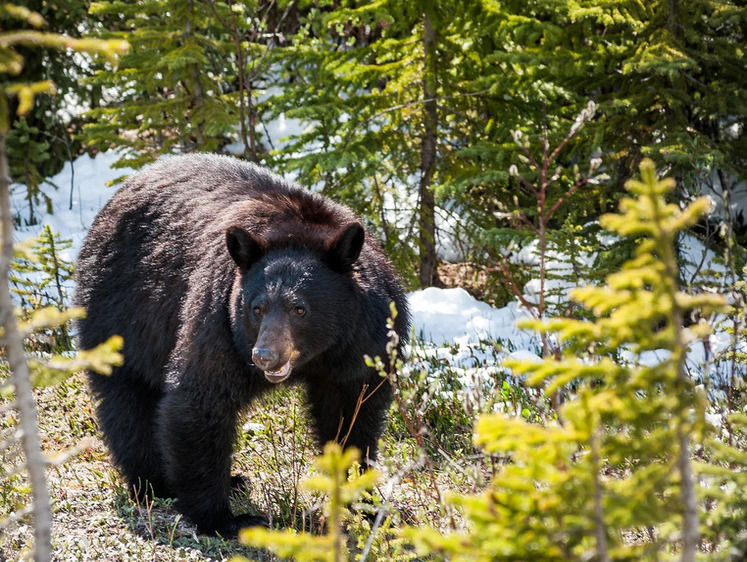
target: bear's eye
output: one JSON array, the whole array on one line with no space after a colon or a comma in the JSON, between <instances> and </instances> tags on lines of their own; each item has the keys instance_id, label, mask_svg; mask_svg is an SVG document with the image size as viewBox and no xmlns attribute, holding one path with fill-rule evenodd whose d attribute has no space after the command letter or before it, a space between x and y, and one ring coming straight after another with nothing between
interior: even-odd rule
<instances>
[{"instance_id":1,"label":"bear's eye","mask_svg":"<svg viewBox=\"0 0 747 562\"><path fill-rule=\"evenodd\" d=\"M299 317L303 317L306 313L306 309L305 308L301 306L297 306L294 310L295 315Z\"/></svg>"},{"instance_id":2,"label":"bear's eye","mask_svg":"<svg viewBox=\"0 0 747 562\"><path fill-rule=\"evenodd\" d=\"M261 313L261 309L259 306L255 306L252 311L254 315L259 316Z\"/></svg>"}]
</instances>

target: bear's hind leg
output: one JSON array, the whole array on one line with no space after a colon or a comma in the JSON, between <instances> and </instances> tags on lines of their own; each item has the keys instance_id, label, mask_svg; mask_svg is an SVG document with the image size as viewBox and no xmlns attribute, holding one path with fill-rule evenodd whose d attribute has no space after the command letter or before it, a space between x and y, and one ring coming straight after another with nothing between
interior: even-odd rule
<instances>
[{"instance_id":1,"label":"bear's hind leg","mask_svg":"<svg viewBox=\"0 0 747 562\"><path fill-rule=\"evenodd\" d=\"M141 381L135 379L121 367L110 376L90 374L91 387L100 400L97 410L100 426L114 461L126 478L132 494L141 499L152 496L171 497L164 478L162 460L154 436L154 422L158 405L162 397L162 392L147 385Z\"/></svg>"}]
</instances>

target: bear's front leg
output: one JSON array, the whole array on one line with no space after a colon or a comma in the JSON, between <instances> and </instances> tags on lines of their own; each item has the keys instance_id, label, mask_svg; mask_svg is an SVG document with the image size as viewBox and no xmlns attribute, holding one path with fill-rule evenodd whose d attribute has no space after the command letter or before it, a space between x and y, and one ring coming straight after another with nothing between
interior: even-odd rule
<instances>
[{"instance_id":1,"label":"bear's front leg","mask_svg":"<svg viewBox=\"0 0 747 562\"><path fill-rule=\"evenodd\" d=\"M364 469L377 458L378 442L386 422L388 409L392 399L392 390L389 382L384 380L371 369L368 378L342 382L343 377L329 377L328 382L316 381L307 385L307 393L311 408L310 408L319 442L322 446L329 441L336 441L346 448L355 447L361 452L361 463Z\"/></svg>"},{"instance_id":2,"label":"bear's front leg","mask_svg":"<svg viewBox=\"0 0 747 562\"><path fill-rule=\"evenodd\" d=\"M236 537L240 528L267 524L264 518L247 514L233 515L228 504L231 487L230 467L232 451L236 436L236 424L237 412L226 406L227 401L211 395L210 390L201 389L197 391L180 387L168 391L160 405L157 421L157 435L163 455L165 476L170 489L177 498L176 507L205 534L219 534L225 537Z\"/></svg>"}]
</instances>

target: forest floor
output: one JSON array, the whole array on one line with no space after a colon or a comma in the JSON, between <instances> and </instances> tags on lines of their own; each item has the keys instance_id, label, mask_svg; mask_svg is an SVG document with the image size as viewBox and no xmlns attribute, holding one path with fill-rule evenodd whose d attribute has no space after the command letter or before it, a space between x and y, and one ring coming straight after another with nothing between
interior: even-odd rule
<instances>
[{"instance_id":1,"label":"forest floor","mask_svg":"<svg viewBox=\"0 0 747 562\"><path fill-rule=\"evenodd\" d=\"M226 560L238 554L252 560L276 560L270 552L240 545L237 541L199 535L194 527L180 516L169 500L156 500L153 505L139 505L130 498L122 478L112 464L96 426L94 412L84 375L77 375L60 384L37 390L42 447L49 457L63 459L68 451L79 451L47 472L53 505L53 538L54 560L165 560ZM306 429L302 391L285 387L258 402L246 415L235 454L233 472L247 477L248 489L233 496L233 511L261 513L276 527L319 533L324 527L320 496L306 491L299 484L313 473L313 456L319 452ZM444 505L444 495L451 491L476 492L490 479L489 468L480 455L469 457L471 428L454 426L434 456L420 454L414 438L403 431L402 417L393 414L380 453L382 477L374 492L375 504L384 505L389 515L368 560L395 559L406 554L392 530L404 526L428 524L444 532L462 527L456 511ZM0 535L0 561L22 558L33 540L30 524L11 526ZM370 521L359 515L348 529L351 552L360 551L369 536ZM24 489L21 478L0 480L5 497ZM7 428L15 423L8 413L0 422L0 427Z\"/></svg>"}]
</instances>

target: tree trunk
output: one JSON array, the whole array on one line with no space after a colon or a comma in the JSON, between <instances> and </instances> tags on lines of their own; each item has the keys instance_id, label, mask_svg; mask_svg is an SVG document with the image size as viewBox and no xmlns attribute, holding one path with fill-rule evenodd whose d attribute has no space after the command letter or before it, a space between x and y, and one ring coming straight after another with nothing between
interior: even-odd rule
<instances>
[{"instance_id":1,"label":"tree trunk","mask_svg":"<svg viewBox=\"0 0 747 562\"><path fill-rule=\"evenodd\" d=\"M29 474L33 498L34 532L34 561L39 562L51 560L51 514L50 501L45 474L46 463L39 444L36 407L34 402L28 367L25 357L22 337L17 324L12 303L8 278L10 265L13 255L13 222L10 209L10 196L9 191L10 181L7 158L5 150L5 134L0 132L0 220L2 224L2 251L0 255L0 319L5 331L3 342L16 391L16 405L20 414L21 441L26 459L26 467Z\"/></svg>"},{"instance_id":2,"label":"tree trunk","mask_svg":"<svg viewBox=\"0 0 747 562\"><path fill-rule=\"evenodd\" d=\"M435 239L435 200L431 185L436 162L437 132L437 105L436 101L437 89L436 62L436 33L427 10L424 15L424 54L425 60L423 80L424 112L424 129L421 147L421 170L419 188L419 213L418 217L420 258L419 271L420 287L436 286L441 285L437 268L438 262Z\"/></svg>"}]
</instances>

